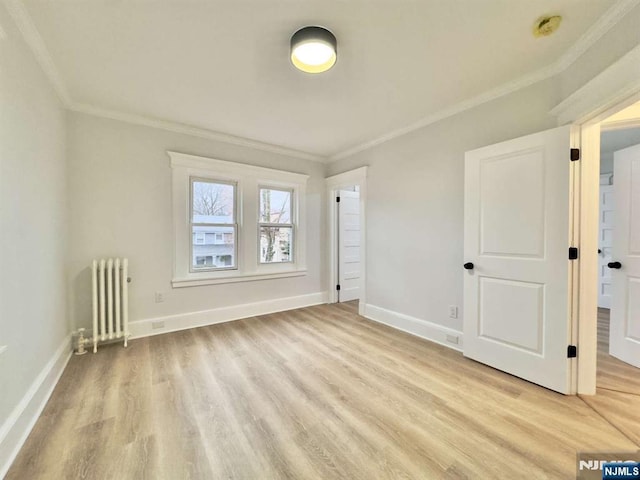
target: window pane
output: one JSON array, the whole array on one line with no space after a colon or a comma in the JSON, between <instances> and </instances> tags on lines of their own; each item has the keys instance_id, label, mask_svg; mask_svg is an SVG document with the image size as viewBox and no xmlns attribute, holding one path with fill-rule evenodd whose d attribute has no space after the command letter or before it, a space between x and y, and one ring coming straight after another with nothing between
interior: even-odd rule
<instances>
[{"instance_id":1,"label":"window pane","mask_svg":"<svg viewBox=\"0 0 640 480\"><path fill-rule=\"evenodd\" d=\"M192 183L192 194L193 198L192 213L192 223L234 223L234 185L194 180Z\"/></svg>"},{"instance_id":2,"label":"window pane","mask_svg":"<svg viewBox=\"0 0 640 480\"><path fill-rule=\"evenodd\" d=\"M194 269L230 268L236 266L235 259L235 240L234 227L218 226L197 226L192 228L192 265ZM200 243L200 239L206 240Z\"/></svg>"},{"instance_id":3,"label":"window pane","mask_svg":"<svg viewBox=\"0 0 640 480\"><path fill-rule=\"evenodd\" d=\"M287 262L292 261L292 227L260 227L260 259L261 263L270 263Z\"/></svg>"},{"instance_id":4,"label":"window pane","mask_svg":"<svg viewBox=\"0 0 640 480\"><path fill-rule=\"evenodd\" d=\"M274 189L260 189L260 223L278 223L291 224L291 191L287 191Z\"/></svg>"}]
</instances>

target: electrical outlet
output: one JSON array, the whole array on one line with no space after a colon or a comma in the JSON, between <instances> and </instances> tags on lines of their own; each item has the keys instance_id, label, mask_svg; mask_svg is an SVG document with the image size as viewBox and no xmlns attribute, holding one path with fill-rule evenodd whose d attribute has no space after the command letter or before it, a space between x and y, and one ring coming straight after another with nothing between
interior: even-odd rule
<instances>
[{"instance_id":1,"label":"electrical outlet","mask_svg":"<svg viewBox=\"0 0 640 480\"><path fill-rule=\"evenodd\" d=\"M164 302L165 299L164 294L163 292L156 292L155 295L155 301L156 303L160 303Z\"/></svg>"},{"instance_id":2,"label":"electrical outlet","mask_svg":"<svg viewBox=\"0 0 640 480\"><path fill-rule=\"evenodd\" d=\"M160 329L165 327L165 322L163 321L155 321L153 322L152 323L152 329Z\"/></svg>"},{"instance_id":3,"label":"electrical outlet","mask_svg":"<svg viewBox=\"0 0 640 480\"><path fill-rule=\"evenodd\" d=\"M459 337L457 336L451 335L447 335L446 337L446 341L453 344L459 344Z\"/></svg>"},{"instance_id":4,"label":"electrical outlet","mask_svg":"<svg viewBox=\"0 0 640 480\"><path fill-rule=\"evenodd\" d=\"M453 319L457 319L458 317L458 307L456 306L449 306L449 318Z\"/></svg>"}]
</instances>

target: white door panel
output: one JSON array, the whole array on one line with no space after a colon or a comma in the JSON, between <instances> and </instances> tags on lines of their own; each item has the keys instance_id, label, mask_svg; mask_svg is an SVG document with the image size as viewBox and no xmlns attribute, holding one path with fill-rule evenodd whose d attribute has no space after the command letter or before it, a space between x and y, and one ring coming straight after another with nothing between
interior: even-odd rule
<instances>
[{"instance_id":1,"label":"white door panel","mask_svg":"<svg viewBox=\"0 0 640 480\"><path fill-rule=\"evenodd\" d=\"M600 185L599 253L599 279L598 306L602 308L611 308L611 299L612 285L611 272L607 265L612 259L612 254L614 218L615 211L614 201L614 193L612 185Z\"/></svg>"},{"instance_id":2,"label":"white door panel","mask_svg":"<svg viewBox=\"0 0 640 480\"><path fill-rule=\"evenodd\" d=\"M486 158L479 165L479 183L481 204L479 209L480 217L479 233L480 241L480 254L485 255L532 257L540 258L544 253L544 157L539 149L532 149L528 151L515 152L511 155Z\"/></svg>"},{"instance_id":3,"label":"white door panel","mask_svg":"<svg viewBox=\"0 0 640 480\"><path fill-rule=\"evenodd\" d=\"M544 285L535 283L480 277L479 281L480 297L478 334L481 338L490 339L496 342L533 352L538 354L542 354L542 338L544 303ZM515 322L515 317L520 320Z\"/></svg>"},{"instance_id":4,"label":"white door panel","mask_svg":"<svg viewBox=\"0 0 640 480\"><path fill-rule=\"evenodd\" d=\"M614 199L615 205L612 262L620 262L622 268L610 269L613 287L611 310L610 339L610 354L629 364L640 367L640 144L614 153Z\"/></svg>"},{"instance_id":5,"label":"white door panel","mask_svg":"<svg viewBox=\"0 0 640 480\"><path fill-rule=\"evenodd\" d=\"M570 342L569 284L570 264L568 253L570 234L570 145L571 127L567 126L535 134L468 152L465 158L465 220L464 260L474 264L474 268L464 272L464 355L525 379L563 393L570 392L570 374L567 348Z\"/></svg>"},{"instance_id":6,"label":"white door panel","mask_svg":"<svg viewBox=\"0 0 640 480\"><path fill-rule=\"evenodd\" d=\"M340 191L340 203L338 204L339 232L339 277L338 282L341 287L339 294L339 301L343 302L358 299L359 295L360 273L360 200L358 192Z\"/></svg>"}]
</instances>

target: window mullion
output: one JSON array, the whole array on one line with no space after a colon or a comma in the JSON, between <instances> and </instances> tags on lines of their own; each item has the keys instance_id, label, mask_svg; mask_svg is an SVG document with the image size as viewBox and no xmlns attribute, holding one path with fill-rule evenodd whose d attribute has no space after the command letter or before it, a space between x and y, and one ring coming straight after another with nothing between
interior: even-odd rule
<instances>
[{"instance_id":1,"label":"window mullion","mask_svg":"<svg viewBox=\"0 0 640 480\"><path fill-rule=\"evenodd\" d=\"M223 227L232 227L238 223L191 223L192 228L193 227L214 227L218 226Z\"/></svg>"},{"instance_id":2,"label":"window mullion","mask_svg":"<svg viewBox=\"0 0 640 480\"><path fill-rule=\"evenodd\" d=\"M276 227L292 228L293 226L293 224L287 223L264 223L260 222L259 225L261 227L271 227L278 228Z\"/></svg>"}]
</instances>

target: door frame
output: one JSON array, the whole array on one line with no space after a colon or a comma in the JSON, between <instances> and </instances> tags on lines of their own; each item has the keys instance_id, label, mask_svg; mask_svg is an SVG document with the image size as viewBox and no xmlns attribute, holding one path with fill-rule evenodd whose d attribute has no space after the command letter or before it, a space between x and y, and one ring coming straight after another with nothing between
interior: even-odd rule
<instances>
[{"instance_id":1,"label":"door frame","mask_svg":"<svg viewBox=\"0 0 640 480\"><path fill-rule=\"evenodd\" d=\"M577 262L577 285L572 285L578 296L575 300L578 313L577 326L577 344L578 348L576 380L578 394L592 395L596 393L597 351L597 309L598 259L597 255L599 222L596 213L599 209L600 141L600 123L608 117L640 100L640 46L637 46L607 68L552 109L549 113L557 117L559 126L571 123L580 125L580 138L581 158L578 167L575 198L573 207L577 239L581 255ZM594 252L588 255L584 252Z\"/></svg>"},{"instance_id":2,"label":"door frame","mask_svg":"<svg viewBox=\"0 0 640 480\"><path fill-rule=\"evenodd\" d=\"M367 165L353 170L325 178L327 209L327 234L326 243L328 247L327 258L327 267L328 277L327 281L328 295L328 303L336 303L338 299L336 288L338 252L337 229L337 203L335 199L338 191L342 188L358 185L360 194L360 272L359 287L360 291L359 308L359 314L364 316L366 301L366 209Z\"/></svg>"}]
</instances>

